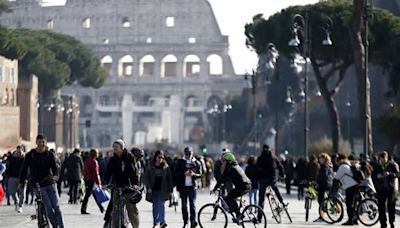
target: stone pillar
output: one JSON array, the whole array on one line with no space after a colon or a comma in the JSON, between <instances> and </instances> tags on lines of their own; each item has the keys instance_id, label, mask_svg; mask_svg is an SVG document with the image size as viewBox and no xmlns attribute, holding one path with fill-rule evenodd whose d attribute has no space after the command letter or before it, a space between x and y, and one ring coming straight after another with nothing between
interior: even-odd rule
<instances>
[{"instance_id":1,"label":"stone pillar","mask_svg":"<svg viewBox=\"0 0 400 228\"><path fill-rule=\"evenodd\" d=\"M132 131L133 112L132 108L133 106L133 102L131 97L128 93L123 96L122 107L121 105L122 111L122 125L123 139L125 142L127 147L130 147L132 144L132 136L133 138Z\"/></svg>"}]
</instances>

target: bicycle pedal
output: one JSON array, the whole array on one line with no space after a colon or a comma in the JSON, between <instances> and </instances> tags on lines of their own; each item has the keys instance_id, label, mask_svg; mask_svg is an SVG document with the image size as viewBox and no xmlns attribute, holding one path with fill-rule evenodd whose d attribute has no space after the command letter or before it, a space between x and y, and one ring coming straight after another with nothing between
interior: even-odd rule
<instances>
[{"instance_id":1,"label":"bicycle pedal","mask_svg":"<svg viewBox=\"0 0 400 228\"><path fill-rule=\"evenodd\" d=\"M31 220L36 220L37 216L36 218L36 215L32 215L30 216Z\"/></svg>"}]
</instances>

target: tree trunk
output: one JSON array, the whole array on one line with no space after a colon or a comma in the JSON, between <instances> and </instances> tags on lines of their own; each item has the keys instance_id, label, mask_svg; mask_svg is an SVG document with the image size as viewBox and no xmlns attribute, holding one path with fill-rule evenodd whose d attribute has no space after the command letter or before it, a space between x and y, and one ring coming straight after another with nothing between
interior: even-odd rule
<instances>
[{"instance_id":1,"label":"tree trunk","mask_svg":"<svg viewBox=\"0 0 400 228\"><path fill-rule=\"evenodd\" d=\"M352 18L349 27L350 39L353 49L354 55L355 69L358 83L357 85L359 105L359 114L362 124L363 136L367 130L368 132L368 138L367 136L368 146L367 151L368 155L371 155L373 150L372 142L371 121L370 96L370 83L368 78L366 78L365 53L365 49L363 45L361 33L364 11L366 0L353 0L353 7Z\"/></svg>"},{"instance_id":2,"label":"tree trunk","mask_svg":"<svg viewBox=\"0 0 400 228\"><path fill-rule=\"evenodd\" d=\"M318 85L320 89L321 94L324 99L325 105L326 105L330 120L331 130L332 145L332 149L331 153L335 154L339 153L339 144L341 136L341 126L340 122L339 113L337 109L336 104L334 99L335 93L331 93L328 88L328 84L322 75L318 67L316 62L312 59L311 60L312 65L314 72L314 74L317 80Z\"/></svg>"}]
</instances>

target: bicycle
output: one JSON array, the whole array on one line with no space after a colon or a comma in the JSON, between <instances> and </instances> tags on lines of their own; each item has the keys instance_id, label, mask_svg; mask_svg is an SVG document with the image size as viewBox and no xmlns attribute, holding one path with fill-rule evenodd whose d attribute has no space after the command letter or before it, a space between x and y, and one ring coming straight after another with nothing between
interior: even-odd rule
<instances>
[{"instance_id":1,"label":"bicycle","mask_svg":"<svg viewBox=\"0 0 400 228\"><path fill-rule=\"evenodd\" d=\"M356 195L354 198L353 203L353 207L356 211L355 215L358 221L360 221L363 225L368 226L372 226L376 224L378 222L379 218L379 214L378 203L376 199L375 198L375 194L368 188L362 186L360 187L359 187Z\"/></svg>"},{"instance_id":2,"label":"bicycle","mask_svg":"<svg viewBox=\"0 0 400 228\"><path fill-rule=\"evenodd\" d=\"M124 191L128 191L131 190L131 187L116 187L112 185L111 185L104 187L111 190L117 193L118 195L118 199L117 203L115 198L113 199L113 203L115 203L118 205L116 214L116 218L114 218L114 214L112 214L112 218L111 221L112 221L109 225L110 228L114 222L115 221L112 220L117 219L117 227L126 227L129 223L128 217L127 214L126 204L124 195Z\"/></svg>"},{"instance_id":3,"label":"bicycle","mask_svg":"<svg viewBox=\"0 0 400 228\"><path fill-rule=\"evenodd\" d=\"M315 185L307 182L306 184L307 190L305 194L305 207L306 211L305 216L305 220L307 223L309 216L309 211L311 208L312 204L312 200L316 200L318 195L316 188L315 190Z\"/></svg>"},{"instance_id":4,"label":"bicycle","mask_svg":"<svg viewBox=\"0 0 400 228\"><path fill-rule=\"evenodd\" d=\"M31 220L36 220L37 218L39 228L49 228L50 226L49 222L43 201L42 196L40 189L40 187L38 183L36 183L34 188L35 198L35 211L36 211L35 215L31 215Z\"/></svg>"},{"instance_id":5,"label":"bicycle","mask_svg":"<svg viewBox=\"0 0 400 228\"><path fill-rule=\"evenodd\" d=\"M284 211L288 218L291 224L292 222L292 220L290 215L287 209L287 205L285 205L279 202L278 201L275 196L275 194L271 186L267 186L266 191L266 196L268 200L271 210L273 217L276 221L277 223L281 223L282 222L282 218L281 213Z\"/></svg>"},{"instance_id":6,"label":"bicycle","mask_svg":"<svg viewBox=\"0 0 400 228\"><path fill-rule=\"evenodd\" d=\"M265 214L262 209L257 205L252 205L252 204L245 206L242 200L242 197L240 197L239 204L239 208L245 207L244 208L241 213L241 218L236 218L233 211L230 210L229 207L224 199L222 191L219 189L217 189L217 200L213 203L208 203L201 207L198 213L198 222L201 228L217 227L221 227L226 228L228 224L228 219L227 212L231 215L232 219L238 226L247 227L260 227L267 228L267 220Z\"/></svg>"}]
</instances>

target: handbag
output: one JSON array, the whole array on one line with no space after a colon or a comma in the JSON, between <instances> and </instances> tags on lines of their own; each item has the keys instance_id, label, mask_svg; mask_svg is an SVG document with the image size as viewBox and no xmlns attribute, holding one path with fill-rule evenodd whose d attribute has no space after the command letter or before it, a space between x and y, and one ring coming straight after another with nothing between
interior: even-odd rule
<instances>
[{"instance_id":1,"label":"handbag","mask_svg":"<svg viewBox=\"0 0 400 228\"><path fill-rule=\"evenodd\" d=\"M152 202L152 192L150 191L146 191L146 196L145 197L146 201L150 202L151 204Z\"/></svg>"},{"instance_id":2,"label":"handbag","mask_svg":"<svg viewBox=\"0 0 400 228\"><path fill-rule=\"evenodd\" d=\"M96 185L93 189L93 192L96 197L97 200L99 204L103 203L110 200L111 196L110 198L110 193L108 191L101 188L97 186Z\"/></svg>"},{"instance_id":3,"label":"handbag","mask_svg":"<svg viewBox=\"0 0 400 228\"><path fill-rule=\"evenodd\" d=\"M128 199L130 203L136 204L140 202L142 198L142 189L137 185L133 185L129 190L125 190L124 193L127 194L128 194Z\"/></svg>"}]
</instances>

